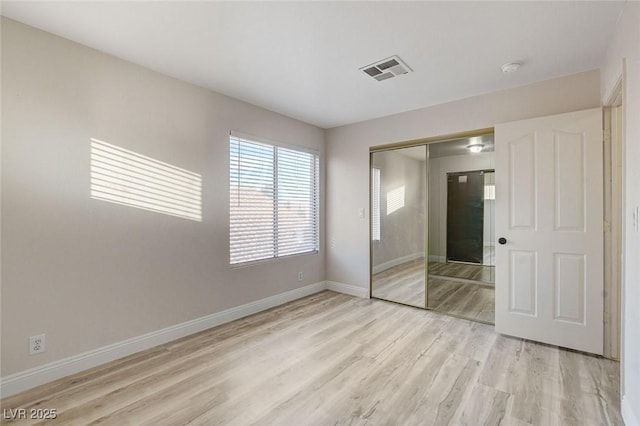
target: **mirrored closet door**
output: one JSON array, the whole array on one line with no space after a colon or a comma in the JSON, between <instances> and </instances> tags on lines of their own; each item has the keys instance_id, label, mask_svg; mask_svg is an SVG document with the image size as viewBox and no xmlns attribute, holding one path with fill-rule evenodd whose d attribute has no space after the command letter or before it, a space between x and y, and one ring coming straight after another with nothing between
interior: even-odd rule
<instances>
[{"instance_id":1,"label":"mirrored closet door","mask_svg":"<svg viewBox=\"0 0 640 426\"><path fill-rule=\"evenodd\" d=\"M489 134L403 148L371 152L371 297L434 310L456 316L488 323L494 323L495 239L494 220L495 184L493 142L493 135Z\"/></svg>"},{"instance_id":2,"label":"mirrored closet door","mask_svg":"<svg viewBox=\"0 0 640 426\"><path fill-rule=\"evenodd\" d=\"M495 200L493 136L489 135L433 144L429 144L429 223L428 308L461 317L479 321L494 323L495 294L494 289L495 274L494 245L494 204Z\"/></svg>"},{"instance_id":3,"label":"mirrored closet door","mask_svg":"<svg viewBox=\"0 0 640 426\"><path fill-rule=\"evenodd\" d=\"M373 297L419 307L426 307L425 279L426 275L425 257L427 214L426 192L427 174L427 146L413 147L371 153L371 281L371 293Z\"/></svg>"}]
</instances>

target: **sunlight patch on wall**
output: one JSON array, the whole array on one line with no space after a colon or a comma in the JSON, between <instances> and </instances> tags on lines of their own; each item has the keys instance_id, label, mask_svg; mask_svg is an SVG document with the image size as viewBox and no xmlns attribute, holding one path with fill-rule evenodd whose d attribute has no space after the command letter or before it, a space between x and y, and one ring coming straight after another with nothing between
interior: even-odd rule
<instances>
[{"instance_id":1,"label":"sunlight patch on wall","mask_svg":"<svg viewBox=\"0 0 640 426\"><path fill-rule=\"evenodd\" d=\"M91 198L202 222L202 180L200 175L96 139L91 138L90 174L90 194Z\"/></svg>"},{"instance_id":2,"label":"sunlight patch on wall","mask_svg":"<svg viewBox=\"0 0 640 426\"><path fill-rule=\"evenodd\" d=\"M387 215L389 215L403 207L404 207L405 203L405 185L397 188L393 190L387 192Z\"/></svg>"}]
</instances>

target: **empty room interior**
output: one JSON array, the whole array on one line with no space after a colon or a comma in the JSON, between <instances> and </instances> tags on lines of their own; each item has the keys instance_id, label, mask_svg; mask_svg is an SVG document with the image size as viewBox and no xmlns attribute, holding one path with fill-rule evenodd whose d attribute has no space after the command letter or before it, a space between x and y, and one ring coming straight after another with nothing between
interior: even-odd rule
<instances>
[{"instance_id":1,"label":"empty room interior","mask_svg":"<svg viewBox=\"0 0 640 426\"><path fill-rule=\"evenodd\" d=\"M640 134L640 1L443 2L133 2L2 1L0 5L1 187L0 222L0 403L2 424L225 425L640 425Z\"/></svg>"}]
</instances>

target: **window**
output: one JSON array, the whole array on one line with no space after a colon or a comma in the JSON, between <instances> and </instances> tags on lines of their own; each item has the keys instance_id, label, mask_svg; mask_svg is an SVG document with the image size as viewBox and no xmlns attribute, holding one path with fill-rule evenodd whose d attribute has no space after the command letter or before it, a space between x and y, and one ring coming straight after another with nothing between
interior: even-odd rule
<instances>
[{"instance_id":1,"label":"window","mask_svg":"<svg viewBox=\"0 0 640 426\"><path fill-rule=\"evenodd\" d=\"M485 185L484 188L484 199L487 200L495 200L495 185Z\"/></svg>"},{"instance_id":2,"label":"window","mask_svg":"<svg viewBox=\"0 0 640 426\"><path fill-rule=\"evenodd\" d=\"M317 152L300 148L290 148L247 139L235 134L230 135L230 264L236 265L248 262L270 259L296 254L317 253L319 245L319 156Z\"/></svg>"},{"instance_id":3,"label":"window","mask_svg":"<svg viewBox=\"0 0 640 426\"><path fill-rule=\"evenodd\" d=\"M371 175L372 184L371 188L372 190L372 194L371 198L372 202L371 210L372 214L372 239L375 241L380 241L380 168L372 168L372 177Z\"/></svg>"}]
</instances>

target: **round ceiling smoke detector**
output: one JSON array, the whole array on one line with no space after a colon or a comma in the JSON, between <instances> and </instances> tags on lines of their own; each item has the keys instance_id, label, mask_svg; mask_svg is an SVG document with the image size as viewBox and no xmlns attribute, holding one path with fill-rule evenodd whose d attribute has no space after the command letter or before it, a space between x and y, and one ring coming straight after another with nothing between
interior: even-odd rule
<instances>
[{"instance_id":1,"label":"round ceiling smoke detector","mask_svg":"<svg viewBox=\"0 0 640 426\"><path fill-rule=\"evenodd\" d=\"M501 66L501 69L503 73L507 74L512 73L518 70L521 65L521 63L515 62L511 63L506 63Z\"/></svg>"}]
</instances>

